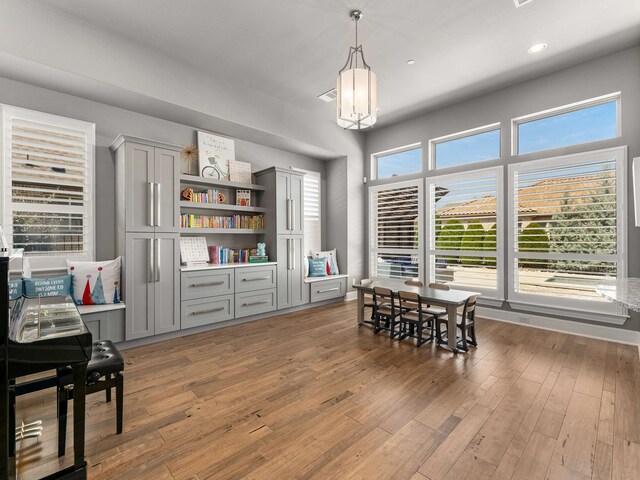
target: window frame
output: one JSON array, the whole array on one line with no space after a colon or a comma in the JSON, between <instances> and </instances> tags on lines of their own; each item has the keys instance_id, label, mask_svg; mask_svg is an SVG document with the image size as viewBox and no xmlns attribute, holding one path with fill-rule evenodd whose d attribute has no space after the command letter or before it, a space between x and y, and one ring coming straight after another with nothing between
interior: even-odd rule
<instances>
[{"instance_id":1,"label":"window frame","mask_svg":"<svg viewBox=\"0 0 640 480\"><path fill-rule=\"evenodd\" d=\"M621 104L621 91L616 92L580 101L530 114L525 115L511 119L511 155L515 157L526 155L541 154L559 149L593 144L599 142L616 139L622 137ZM587 108L602 105L616 100L616 136L608 139L603 139L563 146L523 153L519 153L519 128L522 124L553 117L563 114L579 111Z\"/></svg>"},{"instance_id":2,"label":"window frame","mask_svg":"<svg viewBox=\"0 0 640 480\"><path fill-rule=\"evenodd\" d=\"M579 317L606 323L622 324L620 319L627 316L627 309L614 302L600 302L578 299L521 293L515 291L518 278L517 263L519 256L516 252L517 240L516 235L518 222L517 217L518 213L515 207L515 174L520 171L549 166L571 165L580 158L580 162L599 159L606 155L616 156L616 190L624 196L628 195L627 182L627 146L618 146L610 148L515 163L508 166L508 186L507 201L508 205L507 238L507 265L509 265L507 293L507 299L512 305L525 307L531 311L569 315L575 317L579 311ZM617 261L617 278L626 277L628 256L627 233L628 224L626 202L618 202L616 219L618 227L617 250L616 255L591 256L594 260ZM545 253L548 259L562 259L562 254Z\"/></svg>"},{"instance_id":3,"label":"window frame","mask_svg":"<svg viewBox=\"0 0 640 480\"><path fill-rule=\"evenodd\" d=\"M85 206L87 224L87 249L85 254L68 256L62 255L27 255L34 270L54 270L66 268L66 260L70 258L89 261L94 260L96 248L95 221L95 152L96 145L95 124L89 122L4 104L0 104L0 150L4 164L0 170L0 208L1 222L10 247L13 248L13 225L11 220L13 205L10 195L12 191L12 180L10 156L11 152L11 128L12 120L16 118L39 123L54 125L59 127L79 130L85 132L86 140L87 198Z\"/></svg>"},{"instance_id":4,"label":"window frame","mask_svg":"<svg viewBox=\"0 0 640 480\"><path fill-rule=\"evenodd\" d=\"M425 217L424 215L425 207L424 180L420 178L418 179L376 185L368 187L369 217L369 230L368 243L369 251L368 274L371 279L383 278L392 282L403 283L401 279L373 276L373 268L371 260L372 255L380 250L377 246L377 209L373 208L372 203L373 195L382 190L389 190L397 188L410 187L417 187L418 209L418 248L410 250L408 249L382 249L389 250L381 253L416 255L418 258L418 278L424 278L425 271L424 224Z\"/></svg>"},{"instance_id":5,"label":"window frame","mask_svg":"<svg viewBox=\"0 0 640 480\"><path fill-rule=\"evenodd\" d=\"M431 257L440 254L457 256L462 254L466 256L469 252L461 251L438 250L435 246L435 209L432 209L429 196L431 184L436 184L439 180L451 178L462 181L477 178L479 173L488 172L495 172L496 180L496 227L497 231L496 240L496 289L472 288L482 295L480 300L496 300L502 303L505 299L505 267L504 254L505 246L504 242L505 222L504 175L504 166L478 168L468 171L429 176L425 180L424 204L428 209L428 216L425 228L428 239L425 245L425 263L426 279L430 282L435 281L435 271L431 264Z\"/></svg>"},{"instance_id":6,"label":"window frame","mask_svg":"<svg viewBox=\"0 0 640 480\"><path fill-rule=\"evenodd\" d=\"M462 168L468 172L467 166L473 165L473 170L480 168L487 162L494 162L502 159L502 135L501 122L497 122L489 124L434 138L428 141L428 171L433 172L444 172ZM498 157L464 164L438 168L436 166L436 145L488 132L497 130L500 133Z\"/></svg>"},{"instance_id":7,"label":"window frame","mask_svg":"<svg viewBox=\"0 0 640 480\"><path fill-rule=\"evenodd\" d=\"M422 151L422 142L417 142L411 144L375 153L371 155L370 168L371 166L370 176L372 180L389 181L393 179L403 178L412 175L422 174L424 170L424 154ZM384 157L395 154L417 149L421 150L420 170L402 175L380 178L378 175L378 160L380 157Z\"/></svg>"}]
</instances>

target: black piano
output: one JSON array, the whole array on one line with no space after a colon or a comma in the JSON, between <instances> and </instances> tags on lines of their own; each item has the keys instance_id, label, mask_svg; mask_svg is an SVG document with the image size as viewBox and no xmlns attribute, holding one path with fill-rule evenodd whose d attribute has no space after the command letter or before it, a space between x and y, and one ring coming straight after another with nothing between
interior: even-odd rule
<instances>
[{"instance_id":1,"label":"black piano","mask_svg":"<svg viewBox=\"0 0 640 480\"><path fill-rule=\"evenodd\" d=\"M0 374L0 392L2 408L0 423L0 479L16 479L15 436L15 396L37 390L45 386L55 386L55 377L23 383L15 380L23 376L48 371L67 366L72 366L74 381L74 465L46 477L46 479L86 479L86 463L84 459L85 402L86 369L91 356L92 338L70 297L18 298L9 313L8 286L8 257L0 257L0 355L2 362Z\"/></svg>"}]
</instances>

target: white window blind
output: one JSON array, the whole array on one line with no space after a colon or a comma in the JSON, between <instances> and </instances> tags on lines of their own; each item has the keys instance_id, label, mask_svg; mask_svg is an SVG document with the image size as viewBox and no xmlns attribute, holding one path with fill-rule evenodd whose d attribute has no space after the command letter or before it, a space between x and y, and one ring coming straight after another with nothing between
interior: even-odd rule
<instances>
[{"instance_id":1,"label":"white window blind","mask_svg":"<svg viewBox=\"0 0 640 480\"><path fill-rule=\"evenodd\" d=\"M3 226L13 248L23 248L26 255L42 257L70 257L91 259L93 255L93 165L95 128L94 124L12 107L3 107Z\"/></svg>"},{"instance_id":2,"label":"white window blind","mask_svg":"<svg viewBox=\"0 0 640 480\"><path fill-rule=\"evenodd\" d=\"M457 174L432 177L427 179L427 188L429 215L428 277L430 282L447 283L453 288L468 289L480 292L486 297L503 299L503 269L502 246L503 219L502 196L502 167L498 167Z\"/></svg>"},{"instance_id":3,"label":"white window blind","mask_svg":"<svg viewBox=\"0 0 640 480\"><path fill-rule=\"evenodd\" d=\"M303 183L304 221L304 241L305 255L310 255L310 251L321 250L321 176L319 172L306 171Z\"/></svg>"},{"instance_id":4,"label":"white window blind","mask_svg":"<svg viewBox=\"0 0 640 480\"><path fill-rule=\"evenodd\" d=\"M601 281L623 276L625 267L624 256L626 238L624 205L626 197L625 174L626 148L618 148L518 164L510 166L510 216L512 224L510 236L513 272L512 298L563 307L570 306L587 310L618 314L620 309L598 295L594 287Z\"/></svg>"},{"instance_id":5,"label":"white window blind","mask_svg":"<svg viewBox=\"0 0 640 480\"><path fill-rule=\"evenodd\" d=\"M422 244L421 239L422 233L422 179L370 188L370 276L375 277L401 279L422 277Z\"/></svg>"}]
</instances>

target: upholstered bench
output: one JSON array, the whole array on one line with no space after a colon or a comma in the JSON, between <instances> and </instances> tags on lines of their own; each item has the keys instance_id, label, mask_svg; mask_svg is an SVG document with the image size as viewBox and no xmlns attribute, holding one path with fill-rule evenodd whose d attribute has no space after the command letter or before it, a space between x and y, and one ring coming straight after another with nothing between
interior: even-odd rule
<instances>
[{"instance_id":1,"label":"upholstered bench","mask_svg":"<svg viewBox=\"0 0 640 480\"><path fill-rule=\"evenodd\" d=\"M106 391L106 402L111 402L111 388L116 387L116 412L117 434L121 434L123 430L123 381L124 359L113 343L108 340L102 340L93 343L92 356L87 368L86 379L86 395L102 391ZM73 399L73 378L71 368L67 367L58 370L58 456L64 455L66 444L66 433L68 401Z\"/></svg>"}]
</instances>

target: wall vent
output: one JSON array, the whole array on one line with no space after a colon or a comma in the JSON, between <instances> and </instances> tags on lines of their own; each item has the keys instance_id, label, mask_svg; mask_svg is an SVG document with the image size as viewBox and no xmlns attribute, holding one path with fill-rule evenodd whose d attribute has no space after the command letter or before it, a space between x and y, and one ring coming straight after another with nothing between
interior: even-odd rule
<instances>
[{"instance_id":1,"label":"wall vent","mask_svg":"<svg viewBox=\"0 0 640 480\"><path fill-rule=\"evenodd\" d=\"M337 92L336 88L334 88L318 96L319 99L324 101L328 103L334 101L337 97Z\"/></svg>"},{"instance_id":2,"label":"wall vent","mask_svg":"<svg viewBox=\"0 0 640 480\"><path fill-rule=\"evenodd\" d=\"M514 1L516 8L522 7L523 6L527 4L532 2L534 0L514 0Z\"/></svg>"}]
</instances>

